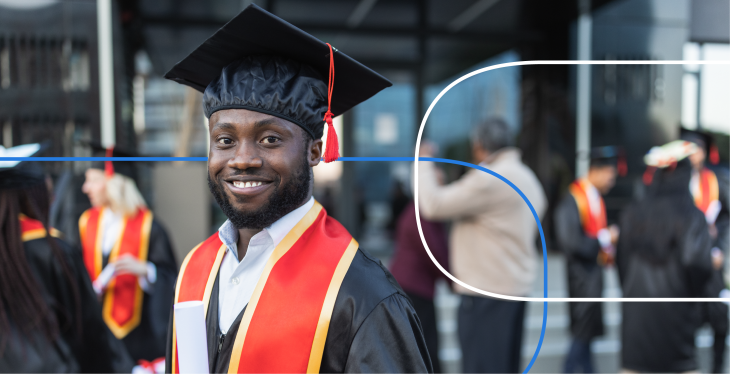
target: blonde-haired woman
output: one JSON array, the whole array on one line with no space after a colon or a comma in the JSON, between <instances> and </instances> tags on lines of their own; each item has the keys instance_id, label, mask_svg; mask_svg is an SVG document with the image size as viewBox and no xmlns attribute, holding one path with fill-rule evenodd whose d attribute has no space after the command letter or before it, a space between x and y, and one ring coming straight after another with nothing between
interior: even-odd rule
<instances>
[{"instance_id":1,"label":"blonde-haired woman","mask_svg":"<svg viewBox=\"0 0 730 374\"><path fill-rule=\"evenodd\" d=\"M134 181L134 164L130 162L106 162L96 163L86 171L82 191L89 197L92 207L83 213L79 221L81 245L85 264L95 288L103 304L103 316L106 323L117 338L123 341L134 360L153 361L164 356L170 310L173 297L177 268L170 242L164 229L154 218ZM106 156L128 156L118 151L109 150Z\"/></svg>"}]
</instances>

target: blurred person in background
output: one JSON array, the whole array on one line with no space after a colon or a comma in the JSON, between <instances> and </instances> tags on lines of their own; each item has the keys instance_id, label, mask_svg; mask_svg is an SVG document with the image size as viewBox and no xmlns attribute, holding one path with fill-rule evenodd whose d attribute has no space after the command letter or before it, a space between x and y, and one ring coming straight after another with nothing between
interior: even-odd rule
<instances>
[{"instance_id":1,"label":"blurred person in background","mask_svg":"<svg viewBox=\"0 0 730 374\"><path fill-rule=\"evenodd\" d=\"M698 150L694 143L678 140L653 149L643 158L649 167L645 181L650 184L643 200L630 205L621 215L620 224L621 235L618 242L616 259L623 295L628 298L685 298L702 297L714 271L711 250L713 240L703 213L697 209L689 189L693 169L690 160L686 158ZM628 302L622 304L622 343L621 364L625 372L684 372L695 371L699 368L696 357L695 334L701 323L700 303L659 302Z\"/></svg>"},{"instance_id":2,"label":"blurred person in background","mask_svg":"<svg viewBox=\"0 0 730 374\"><path fill-rule=\"evenodd\" d=\"M473 169L451 184L439 185L435 166L432 162L419 162L419 205L422 217L431 220L454 220L450 236L450 263L455 277L472 286L502 295L529 296L537 269L535 241L537 232L536 220L526 203L512 187L488 173ZM485 297L456 284L455 290L462 295L458 315L458 329L464 372L519 372L525 302L508 301ZM508 126L502 119L490 119L475 126L472 135L472 153L474 162L503 176L519 188L529 200L539 216L543 216L547 204L542 186L533 172L521 162L521 152L512 146L512 136ZM419 151L419 157L432 157L435 153L435 145L423 143Z\"/></svg>"},{"instance_id":3,"label":"blurred person in background","mask_svg":"<svg viewBox=\"0 0 730 374\"><path fill-rule=\"evenodd\" d=\"M28 162L0 161L0 372L131 372L133 363L125 348L112 334L103 321L101 308L85 271L80 253L69 246L58 231L49 227L48 221L51 198L47 179L39 167ZM0 156L13 157L29 157L40 150L39 144L29 144L7 149L0 146Z\"/></svg>"},{"instance_id":4,"label":"blurred person in background","mask_svg":"<svg viewBox=\"0 0 730 374\"><path fill-rule=\"evenodd\" d=\"M446 278L443 273L437 268L428 255L419 235L416 219L415 205L412 200L403 209L397 220L395 238L395 252L390 267L391 272L411 300L414 308L421 322L425 341L432 361L434 373L440 373L441 369L439 357L439 338L434 300L436 280ZM442 223L428 220L421 218L420 222L424 236L431 252L440 265L448 271L448 248L446 227Z\"/></svg>"},{"instance_id":5,"label":"blurred person in background","mask_svg":"<svg viewBox=\"0 0 730 374\"><path fill-rule=\"evenodd\" d=\"M602 296L603 286L603 268L612 264L615 246L618 239L618 227L614 225L608 226L605 205L602 196L607 194L615 184L617 172L618 151L614 146L594 148L590 153L590 167L587 175L574 181L569 187L569 193L558 205L555 212L555 228L557 243L567 258L568 289L570 298L594 298ZM591 341L604 333L602 303L594 302L569 303L572 336L573 340L565 362L564 371L570 373L581 371L587 373L594 372L591 354Z\"/></svg>"},{"instance_id":6,"label":"blurred person in background","mask_svg":"<svg viewBox=\"0 0 730 374\"><path fill-rule=\"evenodd\" d=\"M719 156L718 151L709 134L684 129L681 139L697 144L697 151L689 156L692 167L692 176L690 182L690 190L696 206L704 214L713 239L712 254L716 269L706 287L704 297L719 297L721 292L727 288L723 277L724 269L723 258L728 255L728 248L730 225L730 205L728 196L730 188L727 176L727 170L716 173L705 165L708 153L711 165L719 163ZM703 322L708 322L714 334L713 353L713 373L722 372L724 361L729 324L728 315L728 304L715 302L701 304Z\"/></svg>"},{"instance_id":7,"label":"blurred person in background","mask_svg":"<svg viewBox=\"0 0 730 374\"><path fill-rule=\"evenodd\" d=\"M92 207L83 213L79 220L80 237L85 265L104 307L104 320L117 338L122 340L135 360L154 361L165 356L168 321L174 293L177 267L167 233L148 208L133 179L135 169L131 162L115 162L108 161L94 163L86 172L86 180L81 189L89 197ZM127 157L131 155L120 151L95 147L96 152L103 151L109 157Z\"/></svg>"}]
</instances>

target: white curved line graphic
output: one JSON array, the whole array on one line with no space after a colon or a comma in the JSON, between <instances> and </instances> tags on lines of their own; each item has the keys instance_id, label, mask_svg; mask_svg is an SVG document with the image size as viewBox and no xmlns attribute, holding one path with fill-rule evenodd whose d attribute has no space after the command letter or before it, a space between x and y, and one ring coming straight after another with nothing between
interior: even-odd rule
<instances>
[{"instance_id":1,"label":"white curved line graphic","mask_svg":"<svg viewBox=\"0 0 730 374\"><path fill-rule=\"evenodd\" d=\"M482 295L505 300L535 302L730 302L730 298L628 298L620 297L598 298L564 298L525 297L504 295L483 290L472 286L458 279L442 267L435 258L430 250L424 236L420 221L420 213L418 201L418 163L414 161L414 192L415 208L417 219L416 221L419 235L426 251L432 261L442 273L454 282L465 288ZM418 160L421 140L428 117L438 101L452 88L461 82L473 76L492 70L508 67L534 65L686 65L730 65L730 61L723 61L719 60L713 61L655 60L607 60L567 61L538 60L534 61L522 61L499 64L479 69L464 75L450 84L439 93L429 106L420 125L417 137L414 160Z\"/></svg>"}]
</instances>

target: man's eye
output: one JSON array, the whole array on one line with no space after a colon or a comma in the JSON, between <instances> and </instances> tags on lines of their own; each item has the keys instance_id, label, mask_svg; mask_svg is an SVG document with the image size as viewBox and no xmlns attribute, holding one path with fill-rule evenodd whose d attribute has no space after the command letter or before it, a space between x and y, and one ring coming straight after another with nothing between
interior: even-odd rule
<instances>
[{"instance_id":1,"label":"man's eye","mask_svg":"<svg viewBox=\"0 0 730 374\"><path fill-rule=\"evenodd\" d=\"M233 144L233 141L229 138L223 138L218 140L218 143L224 145L228 145Z\"/></svg>"},{"instance_id":2,"label":"man's eye","mask_svg":"<svg viewBox=\"0 0 730 374\"><path fill-rule=\"evenodd\" d=\"M270 144L276 143L279 139L275 137L271 136L269 136L262 139L262 141L263 143Z\"/></svg>"}]
</instances>

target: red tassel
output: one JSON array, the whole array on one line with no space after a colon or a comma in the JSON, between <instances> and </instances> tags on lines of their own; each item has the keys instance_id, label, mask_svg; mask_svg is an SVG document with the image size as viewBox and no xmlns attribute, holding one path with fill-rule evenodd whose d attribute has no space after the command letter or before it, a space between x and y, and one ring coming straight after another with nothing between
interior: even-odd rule
<instances>
[{"instance_id":1,"label":"red tassel","mask_svg":"<svg viewBox=\"0 0 730 374\"><path fill-rule=\"evenodd\" d=\"M711 144L709 158L711 164L715 165L719 164L720 160L719 152L717 146L713 144L712 146Z\"/></svg>"},{"instance_id":2,"label":"red tassel","mask_svg":"<svg viewBox=\"0 0 730 374\"><path fill-rule=\"evenodd\" d=\"M107 179L108 179L112 178L115 172L114 169L113 164L111 160L106 160L105 163L105 175ZM114 146L110 146L106 151L106 157L113 157L113 152Z\"/></svg>"},{"instance_id":3,"label":"red tassel","mask_svg":"<svg viewBox=\"0 0 730 374\"><path fill-rule=\"evenodd\" d=\"M624 177L627 175L628 171L627 163L625 154L623 150L619 152L617 164L617 169L619 176Z\"/></svg>"},{"instance_id":4,"label":"red tassel","mask_svg":"<svg viewBox=\"0 0 730 374\"><path fill-rule=\"evenodd\" d=\"M648 166L643 175L643 183L648 186L652 183L656 167Z\"/></svg>"},{"instance_id":5,"label":"red tassel","mask_svg":"<svg viewBox=\"0 0 730 374\"><path fill-rule=\"evenodd\" d=\"M334 128L332 120L333 114L331 111L331 102L333 90L334 78L334 62L332 46L328 43L326 43L330 50L330 63L328 87L328 109L324 116L324 120L328 126L328 132L326 142L326 148L324 154L324 159L325 163L336 161L339 157L339 146L336 132Z\"/></svg>"},{"instance_id":6,"label":"red tassel","mask_svg":"<svg viewBox=\"0 0 730 374\"><path fill-rule=\"evenodd\" d=\"M332 113L328 111L325 115L325 120L328 126L327 136L326 143L326 148L324 156L324 161L327 163L337 160L340 157L339 152L339 147L337 135L332 121Z\"/></svg>"}]
</instances>

